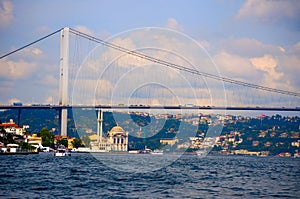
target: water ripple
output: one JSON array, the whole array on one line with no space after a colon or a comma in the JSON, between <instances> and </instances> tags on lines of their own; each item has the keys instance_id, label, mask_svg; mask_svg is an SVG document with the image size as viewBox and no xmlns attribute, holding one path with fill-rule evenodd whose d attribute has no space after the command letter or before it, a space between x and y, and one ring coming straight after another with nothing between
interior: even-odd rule
<instances>
[{"instance_id":1,"label":"water ripple","mask_svg":"<svg viewBox=\"0 0 300 199\"><path fill-rule=\"evenodd\" d=\"M0 198L111 198L192 198L259 198L263 197L272 198L299 198L300 193L299 189L300 181L299 159L271 157L251 157L229 156L209 156L201 159L191 155L183 156L169 166L150 172L129 172L127 167L124 172L110 168L89 154L75 154L71 157L61 158L54 157L53 154L48 154L44 154L23 156L0 156L1 171L0 172ZM114 161L116 161L116 157L121 158L123 163L138 156L124 155L114 156ZM164 156L160 156L159 158L150 160L155 164L155 160L160 162ZM139 156L137 160L141 160L148 156ZM143 164L139 170L146 169ZM125 164L124 167L129 166Z\"/></svg>"}]
</instances>

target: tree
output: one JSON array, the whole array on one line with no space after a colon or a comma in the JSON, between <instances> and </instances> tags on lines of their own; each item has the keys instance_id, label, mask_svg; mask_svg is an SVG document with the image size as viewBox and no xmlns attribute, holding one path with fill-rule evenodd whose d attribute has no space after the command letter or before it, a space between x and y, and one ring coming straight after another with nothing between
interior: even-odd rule
<instances>
[{"instance_id":1,"label":"tree","mask_svg":"<svg viewBox=\"0 0 300 199\"><path fill-rule=\"evenodd\" d=\"M37 149L35 147L30 144L26 142L20 142L19 145L22 149L26 149L31 150Z\"/></svg>"},{"instance_id":2,"label":"tree","mask_svg":"<svg viewBox=\"0 0 300 199\"><path fill-rule=\"evenodd\" d=\"M77 148L82 146L82 141L79 139L76 138L71 142L74 148Z\"/></svg>"},{"instance_id":3,"label":"tree","mask_svg":"<svg viewBox=\"0 0 300 199\"><path fill-rule=\"evenodd\" d=\"M0 134L1 134L0 138L0 142L3 142L5 146L6 145L11 143L15 143L15 142L13 138L13 135L11 133L7 133L3 127L0 127Z\"/></svg>"},{"instance_id":4,"label":"tree","mask_svg":"<svg viewBox=\"0 0 300 199\"><path fill-rule=\"evenodd\" d=\"M55 138L54 134L49 131L48 128L44 128L40 131L40 135L42 138L42 145L44 146L53 147L54 145L54 136Z\"/></svg>"},{"instance_id":5,"label":"tree","mask_svg":"<svg viewBox=\"0 0 300 199\"><path fill-rule=\"evenodd\" d=\"M68 140L66 139L62 139L57 141L57 146L61 145L65 145L63 146L68 147Z\"/></svg>"},{"instance_id":6,"label":"tree","mask_svg":"<svg viewBox=\"0 0 300 199\"><path fill-rule=\"evenodd\" d=\"M90 138L86 135L87 136L82 136L81 138L82 142L83 140L84 146L89 147L90 145Z\"/></svg>"}]
</instances>

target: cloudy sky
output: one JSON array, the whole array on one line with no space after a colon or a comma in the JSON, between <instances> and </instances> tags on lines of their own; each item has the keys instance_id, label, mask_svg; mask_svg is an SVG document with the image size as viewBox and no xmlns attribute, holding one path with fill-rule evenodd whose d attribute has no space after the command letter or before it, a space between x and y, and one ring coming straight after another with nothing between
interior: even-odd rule
<instances>
[{"instance_id":1,"label":"cloudy sky","mask_svg":"<svg viewBox=\"0 0 300 199\"><path fill-rule=\"evenodd\" d=\"M204 1L193 0L187 1L172 0L160 1L145 1L135 0L121 1L117 0L109 1L96 0L78 1L65 0L39 1L35 0L21 1L0 0L0 33L1 39L0 52L1 56L10 51L66 26L105 39L129 30L146 27L157 27L173 29L191 37L205 48L218 67L220 73L224 76L252 83L296 92L300 92L300 1L296 0L270 1L255 0L237 1L230 0L226 1L222 0ZM0 60L0 104L6 104L18 99L25 103L58 103L59 49L59 34L29 48Z\"/></svg>"}]
</instances>

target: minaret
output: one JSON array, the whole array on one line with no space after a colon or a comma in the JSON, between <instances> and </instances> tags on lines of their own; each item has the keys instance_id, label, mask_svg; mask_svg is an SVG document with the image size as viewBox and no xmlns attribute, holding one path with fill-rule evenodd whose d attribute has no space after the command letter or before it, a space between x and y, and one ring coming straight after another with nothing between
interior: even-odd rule
<instances>
[{"instance_id":1,"label":"minaret","mask_svg":"<svg viewBox=\"0 0 300 199\"><path fill-rule=\"evenodd\" d=\"M102 126L103 120L103 112L100 108L98 111L98 116L97 123L98 121L97 125L98 123L97 128L97 142L100 143L102 142L103 124Z\"/></svg>"}]
</instances>

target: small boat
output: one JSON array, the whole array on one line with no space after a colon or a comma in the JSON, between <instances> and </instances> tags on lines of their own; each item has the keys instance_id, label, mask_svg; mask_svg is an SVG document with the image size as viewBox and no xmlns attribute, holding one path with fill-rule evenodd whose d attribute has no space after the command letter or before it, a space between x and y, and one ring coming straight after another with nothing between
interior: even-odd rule
<instances>
[{"instance_id":1,"label":"small boat","mask_svg":"<svg viewBox=\"0 0 300 199\"><path fill-rule=\"evenodd\" d=\"M147 146L144 147L146 148L142 151L140 152L143 154L149 154L153 151L151 149L147 148Z\"/></svg>"},{"instance_id":2,"label":"small boat","mask_svg":"<svg viewBox=\"0 0 300 199\"><path fill-rule=\"evenodd\" d=\"M67 156L71 156L71 153L67 151L67 150L64 145L59 145L61 146L58 146L57 150L54 154L54 156L59 157Z\"/></svg>"},{"instance_id":3,"label":"small boat","mask_svg":"<svg viewBox=\"0 0 300 199\"><path fill-rule=\"evenodd\" d=\"M8 152L12 153L16 153L19 147L19 145L17 144L7 144L7 148Z\"/></svg>"},{"instance_id":4,"label":"small boat","mask_svg":"<svg viewBox=\"0 0 300 199\"><path fill-rule=\"evenodd\" d=\"M163 150L161 150L155 149L155 150L150 152L151 155L163 155Z\"/></svg>"},{"instance_id":5,"label":"small boat","mask_svg":"<svg viewBox=\"0 0 300 199\"><path fill-rule=\"evenodd\" d=\"M201 157L206 157L208 153L207 150L203 149L199 149L201 150L197 150L196 153L198 157L203 158Z\"/></svg>"}]
</instances>

